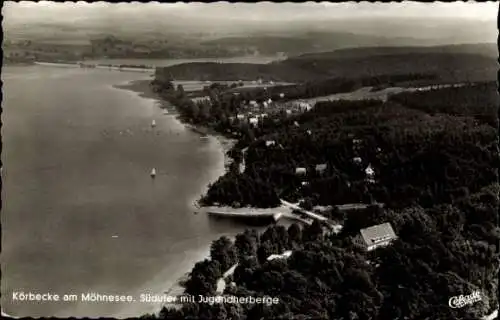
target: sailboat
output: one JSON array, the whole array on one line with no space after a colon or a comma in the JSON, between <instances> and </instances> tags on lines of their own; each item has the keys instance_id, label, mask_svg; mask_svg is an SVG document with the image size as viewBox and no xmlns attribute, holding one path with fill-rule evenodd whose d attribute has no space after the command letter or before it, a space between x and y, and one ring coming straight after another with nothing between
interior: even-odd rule
<instances>
[{"instance_id":1,"label":"sailboat","mask_svg":"<svg viewBox=\"0 0 500 320\"><path fill-rule=\"evenodd\" d=\"M152 178L155 178L156 174L156 169L154 168L152 169L150 174Z\"/></svg>"},{"instance_id":2,"label":"sailboat","mask_svg":"<svg viewBox=\"0 0 500 320\"><path fill-rule=\"evenodd\" d=\"M151 126L154 127L156 126L156 121L154 120L152 120Z\"/></svg>"}]
</instances>

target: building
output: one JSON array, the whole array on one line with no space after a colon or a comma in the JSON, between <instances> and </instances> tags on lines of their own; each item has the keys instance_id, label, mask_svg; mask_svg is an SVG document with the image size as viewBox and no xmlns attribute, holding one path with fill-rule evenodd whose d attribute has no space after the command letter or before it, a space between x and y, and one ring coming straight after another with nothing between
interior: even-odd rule
<instances>
[{"instance_id":1,"label":"building","mask_svg":"<svg viewBox=\"0 0 500 320\"><path fill-rule=\"evenodd\" d=\"M312 108L310 104L305 102L300 102L298 106L300 110L301 111L303 112L311 110Z\"/></svg>"},{"instance_id":2,"label":"building","mask_svg":"<svg viewBox=\"0 0 500 320\"><path fill-rule=\"evenodd\" d=\"M250 118L248 119L250 120L248 120L251 125L256 126L258 125L258 118L254 117Z\"/></svg>"},{"instance_id":3,"label":"building","mask_svg":"<svg viewBox=\"0 0 500 320\"><path fill-rule=\"evenodd\" d=\"M365 169L365 173L368 179L369 178L373 178L373 177L375 174L375 172L372 166L371 165L367 165L369 166Z\"/></svg>"},{"instance_id":4,"label":"building","mask_svg":"<svg viewBox=\"0 0 500 320\"><path fill-rule=\"evenodd\" d=\"M367 165L369 166L365 169L366 179L367 182L372 184L375 183L375 178L374 180L375 174L375 172L371 165Z\"/></svg>"},{"instance_id":5,"label":"building","mask_svg":"<svg viewBox=\"0 0 500 320\"><path fill-rule=\"evenodd\" d=\"M282 254L274 254L270 255L267 259L267 261L269 261L277 259L286 259L290 257L293 251L289 250L287 251L286 251Z\"/></svg>"},{"instance_id":6,"label":"building","mask_svg":"<svg viewBox=\"0 0 500 320\"><path fill-rule=\"evenodd\" d=\"M362 163L362 159L360 157L356 157L352 159L354 160L353 161L358 164Z\"/></svg>"},{"instance_id":7,"label":"building","mask_svg":"<svg viewBox=\"0 0 500 320\"><path fill-rule=\"evenodd\" d=\"M275 145L275 141L273 140L267 140L266 143L266 147L273 146Z\"/></svg>"},{"instance_id":8,"label":"building","mask_svg":"<svg viewBox=\"0 0 500 320\"><path fill-rule=\"evenodd\" d=\"M296 175L302 175L306 174L306 168L302 167L297 167L295 171Z\"/></svg>"},{"instance_id":9,"label":"building","mask_svg":"<svg viewBox=\"0 0 500 320\"><path fill-rule=\"evenodd\" d=\"M327 164L317 164L315 167L316 172L320 174L324 172L327 168Z\"/></svg>"},{"instance_id":10,"label":"building","mask_svg":"<svg viewBox=\"0 0 500 320\"><path fill-rule=\"evenodd\" d=\"M371 251L377 248L389 245L392 240L398 239L390 223L384 223L377 225L373 226L360 230L360 236L356 237L356 241L366 247L367 251Z\"/></svg>"},{"instance_id":11,"label":"building","mask_svg":"<svg viewBox=\"0 0 500 320\"><path fill-rule=\"evenodd\" d=\"M237 117L238 120L242 120L246 117L242 114L238 114Z\"/></svg>"}]
</instances>

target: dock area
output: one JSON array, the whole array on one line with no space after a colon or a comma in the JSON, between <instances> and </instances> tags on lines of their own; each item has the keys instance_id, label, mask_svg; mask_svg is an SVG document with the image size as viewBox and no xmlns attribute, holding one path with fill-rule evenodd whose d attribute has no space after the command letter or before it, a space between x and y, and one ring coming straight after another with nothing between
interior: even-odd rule
<instances>
[{"instance_id":1,"label":"dock area","mask_svg":"<svg viewBox=\"0 0 500 320\"><path fill-rule=\"evenodd\" d=\"M249 207L239 208L235 208L224 206L210 206L206 207L202 207L199 211L213 216L229 218L266 218L274 220L275 222L283 218L285 218L300 221L309 224L312 222L297 215L292 213L292 210L288 207L284 206L272 208L255 208Z\"/></svg>"}]
</instances>

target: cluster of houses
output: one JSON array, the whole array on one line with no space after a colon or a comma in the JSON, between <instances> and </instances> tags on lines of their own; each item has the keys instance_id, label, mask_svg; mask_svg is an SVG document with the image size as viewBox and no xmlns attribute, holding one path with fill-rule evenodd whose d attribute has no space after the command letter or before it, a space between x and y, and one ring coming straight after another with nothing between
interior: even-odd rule
<instances>
[{"instance_id":1,"label":"cluster of houses","mask_svg":"<svg viewBox=\"0 0 500 320\"><path fill-rule=\"evenodd\" d=\"M365 177L366 182L371 183L371 184L375 183L375 171L371 164L368 164L364 169L365 174L366 178ZM352 142L354 151L356 154L359 150L363 141L360 139L353 138ZM352 160L356 165L363 166L364 161L361 157L357 156L352 159ZM377 148L377 152L381 152L381 148Z\"/></svg>"}]
</instances>

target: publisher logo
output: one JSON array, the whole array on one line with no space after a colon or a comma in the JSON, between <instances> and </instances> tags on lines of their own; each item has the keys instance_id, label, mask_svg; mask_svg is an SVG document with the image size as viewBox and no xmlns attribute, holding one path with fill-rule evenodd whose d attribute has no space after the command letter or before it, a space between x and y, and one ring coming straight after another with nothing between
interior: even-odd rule
<instances>
[{"instance_id":1,"label":"publisher logo","mask_svg":"<svg viewBox=\"0 0 500 320\"><path fill-rule=\"evenodd\" d=\"M480 291L474 291L474 292L468 295L466 295L454 296L449 299L448 303L450 308L461 308L467 305L471 305L477 302L482 300Z\"/></svg>"}]
</instances>

